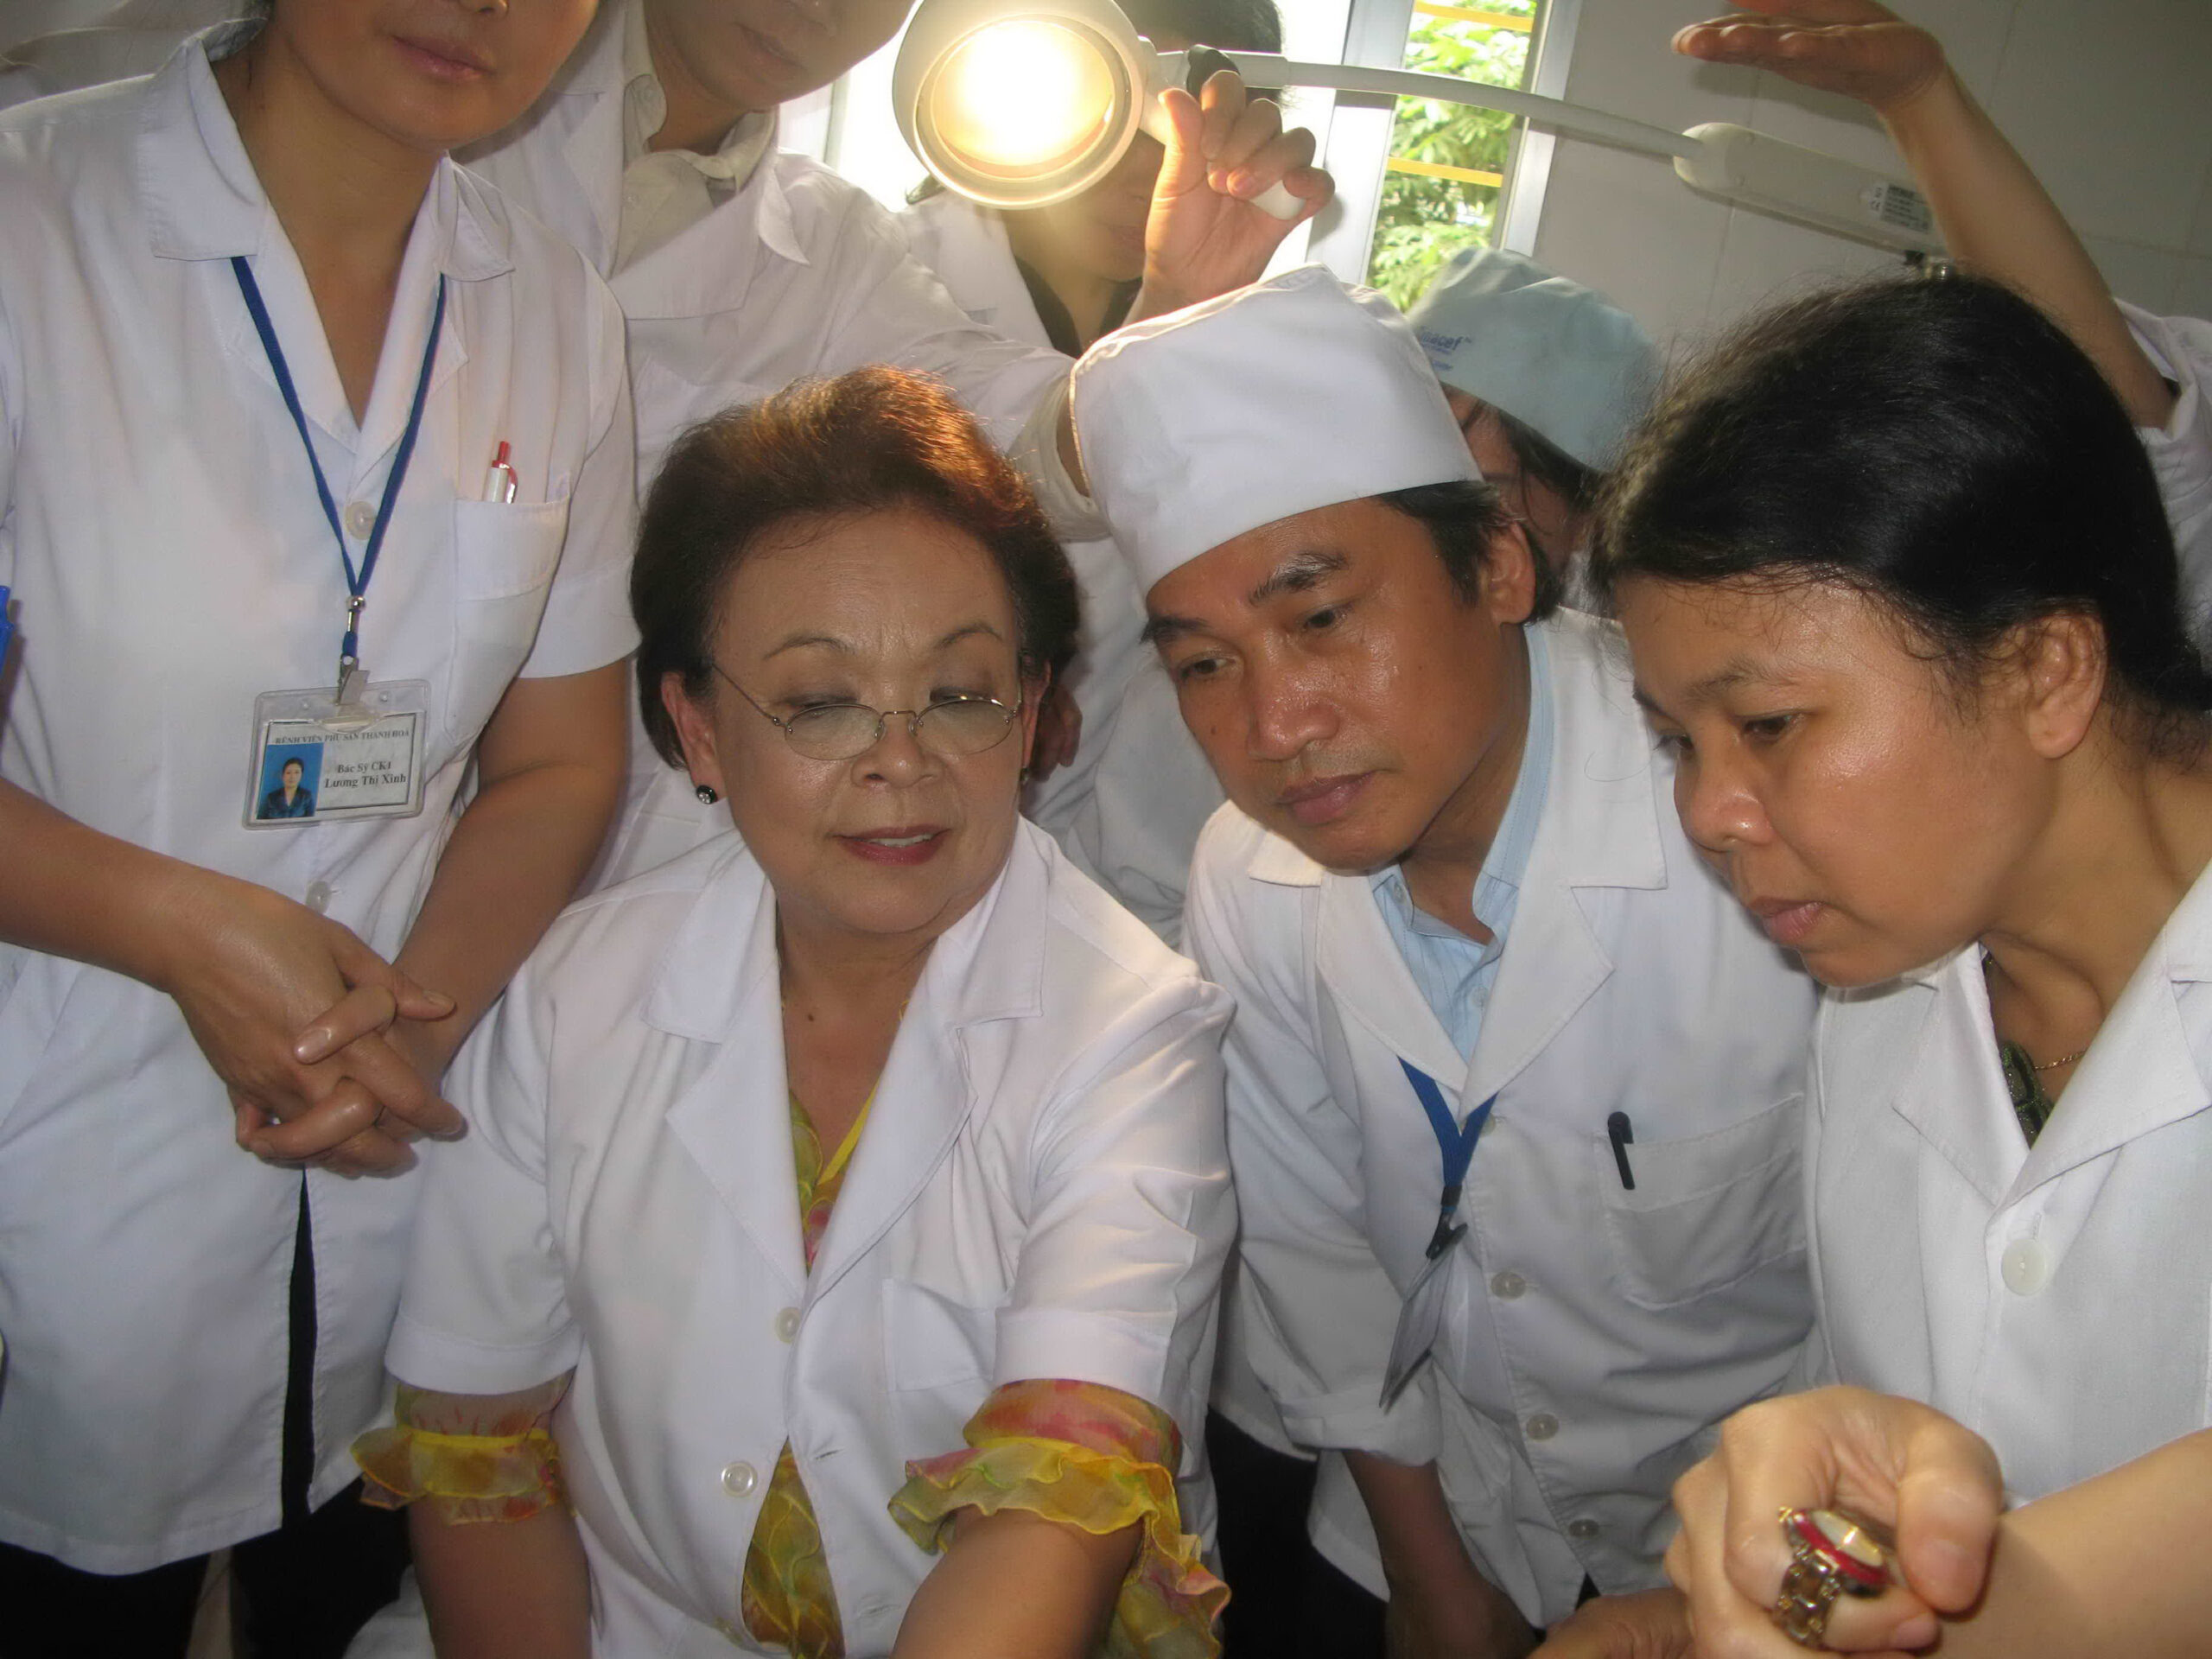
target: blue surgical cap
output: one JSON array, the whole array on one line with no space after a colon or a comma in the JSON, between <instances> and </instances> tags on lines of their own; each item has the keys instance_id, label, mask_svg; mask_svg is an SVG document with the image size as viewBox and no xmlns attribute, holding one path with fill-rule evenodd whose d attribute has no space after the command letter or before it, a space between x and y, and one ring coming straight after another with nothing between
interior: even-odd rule
<instances>
[{"instance_id":1,"label":"blue surgical cap","mask_svg":"<svg viewBox=\"0 0 2212 1659\"><path fill-rule=\"evenodd\" d=\"M1408 315L1439 380L1515 417L1576 460L1600 471L1611 464L1629 429L1645 410L1659 377L1659 353L1635 320L1601 296L1514 252L1476 245L1454 253Z\"/></svg>"}]
</instances>

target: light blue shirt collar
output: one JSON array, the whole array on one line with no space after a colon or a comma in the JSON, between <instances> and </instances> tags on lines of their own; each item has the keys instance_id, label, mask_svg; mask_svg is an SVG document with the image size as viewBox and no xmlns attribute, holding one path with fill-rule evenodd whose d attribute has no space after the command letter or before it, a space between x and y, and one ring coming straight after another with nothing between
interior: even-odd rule
<instances>
[{"instance_id":1,"label":"light blue shirt collar","mask_svg":"<svg viewBox=\"0 0 2212 1659\"><path fill-rule=\"evenodd\" d=\"M1476 918L1493 936L1487 944L1475 940L1415 906L1400 867L1393 863L1370 879L1381 915L1422 994L1461 1055L1471 1064L1541 819L1554 760L1554 716L1547 643L1543 629L1524 627L1529 678L1529 716L1519 773L1474 888L1472 906Z\"/></svg>"}]
</instances>

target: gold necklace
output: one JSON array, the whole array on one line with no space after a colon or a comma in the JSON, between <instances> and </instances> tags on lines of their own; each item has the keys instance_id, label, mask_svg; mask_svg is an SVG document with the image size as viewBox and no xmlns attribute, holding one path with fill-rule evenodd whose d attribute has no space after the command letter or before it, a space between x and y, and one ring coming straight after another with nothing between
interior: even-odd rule
<instances>
[{"instance_id":1,"label":"gold necklace","mask_svg":"<svg viewBox=\"0 0 2212 1659\"><path fill-rule=\"evenodd\" d=\"M2038 1073L2057 1069L2074 1064L2085 1058L2087 1048L2055 1058L2048 1062L2033 1064L2033 1069Z\"/></svg>"}]
</instances>

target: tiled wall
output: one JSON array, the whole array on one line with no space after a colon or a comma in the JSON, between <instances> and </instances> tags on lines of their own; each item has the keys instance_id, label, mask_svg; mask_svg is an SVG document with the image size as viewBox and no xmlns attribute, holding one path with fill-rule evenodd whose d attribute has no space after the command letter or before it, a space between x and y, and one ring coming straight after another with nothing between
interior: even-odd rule
<instances>
[{"instance_id":1,"label":"tiled wall","mask_svg":"<svg viewBox=\"0 0 2212 1659\"><path fill-rule=\"evenodd\" d=\"M1901 10L1939 35L1964 79L2036 168L2120 295L2157 311L2212 316L2212 0L1900 0ZM1554 160L1535 251L1546 264L1612 295L1663 340L1695 340L1761 302L1821 275L1880 267L1889 255L1694 195L1657 161L1563 140ZM1765 75L1694 63L1666 49L1675 29L1725 10L1710 0L1583 0L1566 97L1676 128L1720 119L1886 168L1898 166L1885 136L1864 107Z\"/></svg>"}]
</instances>

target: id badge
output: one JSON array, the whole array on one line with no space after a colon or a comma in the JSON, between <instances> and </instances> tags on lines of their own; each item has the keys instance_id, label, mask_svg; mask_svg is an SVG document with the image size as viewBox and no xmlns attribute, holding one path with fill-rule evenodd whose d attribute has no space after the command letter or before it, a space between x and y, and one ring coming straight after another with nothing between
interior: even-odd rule
<instances>
[{"instance_id":1,"label":"id badge","mask_svg":"<svg viewBox=\"0 0 2212 1659\"><path fill-rule=\"evenodd\" d=\"M316 823L415 816L423 810L423 749L429 724L429 685L420 680L351 684L342 702L327 688L264 693L256 697L243 822L248 830L286 829Z\"/></svg>"},{"instance_id":2,"label":"id badge","mask_svg":"<svg viewBox=\"0 0 2212 1659\"><path fill-rule=\"evenodd\" d=\"M1380 1403L1385 1410L1394 1404L1424 1358L1429 1355L1441 1331L1452 1265L1458 1257L1457 1243L1465 1231L1464 1225L1450 1229L1446 1247L1428 1257L1403 1304L1392 1342Z\"/></svg>"}]
</instances>

